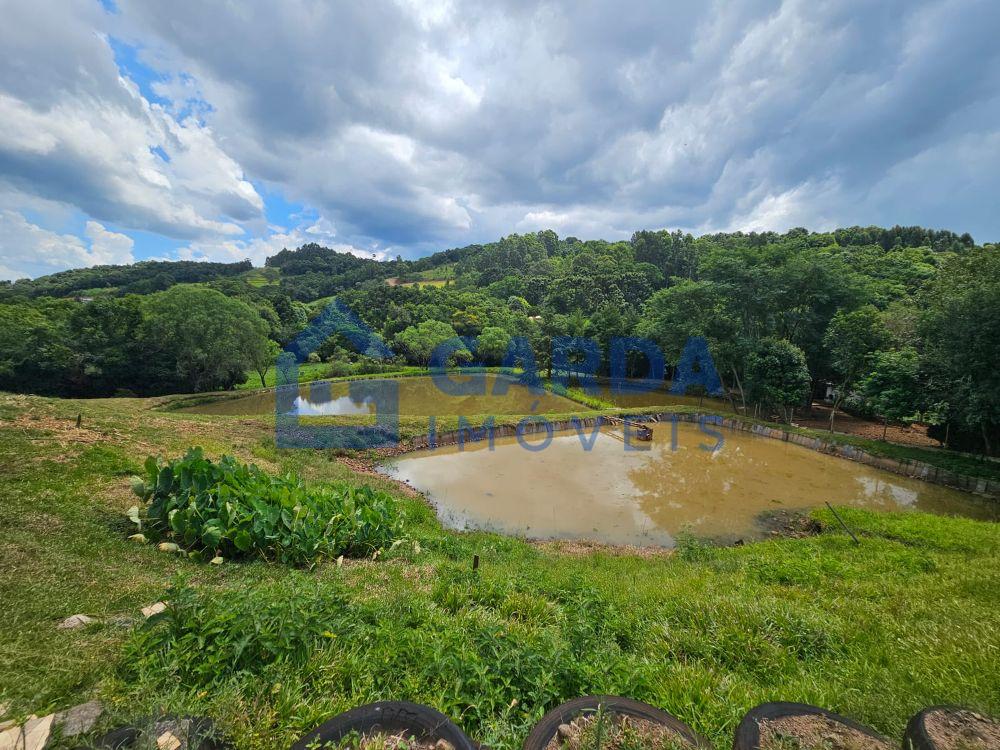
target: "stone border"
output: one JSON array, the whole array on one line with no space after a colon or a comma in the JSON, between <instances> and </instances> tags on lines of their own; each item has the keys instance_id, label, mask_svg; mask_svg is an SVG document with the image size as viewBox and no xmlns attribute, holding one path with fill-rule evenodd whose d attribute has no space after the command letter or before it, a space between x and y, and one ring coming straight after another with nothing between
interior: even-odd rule
<instances>
[{"instance_id":1,"label":"stone border","mask_svg":"<svg viewBox=\"0 0 1000 750\"><path fill-rule=\"evenodd\" d=\"M760 436L792 443L808 449L865 464L892 473L1000 500L1000 481L960 474L916 460L877 456L855 446L730 417L721 417L717 415L667 412L637 414L615 414L620 419L631 419L641 422L658 422L676 420L682 422L697 423L705 419L715 425L734 431L748 432ZM525 422L521 434L530 434L547 430L549 424L555 432L594 427L601 416L571 419ZM476 442L487 438L483 427L445 431L435 435L435 446L453 445L462 442ZM429 436L420 435L391 453L396 454L429 448ZM492 432L494 438L516 436L517 425L496 424Z\"/></svg>"}]
</instances>

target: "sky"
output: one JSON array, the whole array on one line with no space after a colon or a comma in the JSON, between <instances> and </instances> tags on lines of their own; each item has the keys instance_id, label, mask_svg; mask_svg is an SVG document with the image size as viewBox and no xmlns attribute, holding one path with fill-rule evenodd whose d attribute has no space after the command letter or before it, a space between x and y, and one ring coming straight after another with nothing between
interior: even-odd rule
<instances>
[{"instance_id":1,"label":"sky","mask_svg":"<svg viewBox=\"0 0 1000 750\"><path fill-rule=\"evenodd\" d=\"M546 228L583 238L622 239L645 227L695 232L912 224L971 233L978 242L1000 241L1000 5L993 0L751 0L676 2L664 0L400 0L330 1L0 0L0 279L34 277L68 268L151 259L251 260L257 265L283 248L314 242L366 257L418 257L434 251Z\"/></svg>"}]
</instances>

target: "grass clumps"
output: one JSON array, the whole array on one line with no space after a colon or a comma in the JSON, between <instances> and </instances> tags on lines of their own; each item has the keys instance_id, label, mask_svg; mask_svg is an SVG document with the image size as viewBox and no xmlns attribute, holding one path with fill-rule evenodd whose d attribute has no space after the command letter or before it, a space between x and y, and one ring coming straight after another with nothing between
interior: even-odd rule
<instances>
[{"instance_id":1,"label":"grass clumps","mask_svg":"<svg viewBox=\"0 0 1000 750\"><path fill-rule=\"evenodd\" d=\"M309 564L321 558L371 555L393 543L400 535L401 519L395 499L383 492L341 483L307 487L294 473L275 477L252 465L244 464L227 455L217 463L205 458L200 448L192 448L185 456L165 463L151 456L145 463L145 477L133 480L133 490L145 503L130 510L130 515L145 539L164 540L164 545L176 545L194 559L260 558L293 565Z\"/></svg>"},{"instance_id":2,"label":"grass clumps","mask_svg":"<svg viewBox=\"0 0 1000 750\"><path fill-rule=\"evenodd\" d=\"M240 678L254 678L274 668L301 668L315 651L336 637L338 612L347 600L329 585L320 590L314 585L299 581L261 586L252 592L229 590L202 593L178 578L165 594L169 604L164 611L149 618L127 645L124 663L129 676L156 673L161 679L178 681L184 684L205 687Z\"/></svg>"}]
</instances>

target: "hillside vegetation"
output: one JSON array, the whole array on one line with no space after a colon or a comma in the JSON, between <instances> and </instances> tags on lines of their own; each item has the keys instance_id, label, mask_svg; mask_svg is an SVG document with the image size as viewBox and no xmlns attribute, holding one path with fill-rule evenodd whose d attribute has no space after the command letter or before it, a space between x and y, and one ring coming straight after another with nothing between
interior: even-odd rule
<instances>
[{"instance_id":1,"label":"hillside vegetation","mask_svg":"<svg viewBox=\"0 0 1000 750\"><path fill-rule=\"evenodd\" d=\"M258 373L263 382L280 346L291 343L334 297L370 328L362 346L340 334L316 343L311 362L331 364L330 375L382 372L387 365L424 366L438 345L457 336L468 337L453 361L503 364L514 336L523 339L536 368L575 368L589 356L574 339L591 337L600 349L599 372L609 375L611 343L615 338L641 336L656 342L667 358L667 378L689 336L706 336L719 373L741 412L786 421L828 382L837 390L836 406L888 422L925 421L952 447L993 454L1000 448L1000 255L995 245L977 246L970 236L912 227L855 227L832 232L740 233L693 236L679 232L642 231L623 242L561 238L551 231L505 237L497 242L443 251L415 261L376 261L312 245L277 253L261 270L235 264L139 264L131 267L89 269L0 286L0 389L58 395L154 394L234 388ZM89 303L72 299L82 285L106 291ZM626 374L644 374L648 363L642 356L629 357ZM191 318L221 322L192 331Z\"/></svg>"},{"instance_id":2,"label":"hillside vegetation","mask_svg":"<svg viewBox=\"0 0 1000 750\"><path fill-rule=\"evenodd\" d=\"M0 395L0 598L5 604L0 630L0 703L10 701L9 715L40 714L98 697L109 707L109 722L165 711L209 715L245 750L281 748L334 713L378 699L411 699L442 709L482 743L505 750L516 748L545 709L584 693L618 693L648 701L677 715L724 748L744 711L765 700L805 701L842 712L898 739L907 718L925 705L957 702L996 716L1000 711L997 654L1000 650L1000 527L996 524L918 514L879 514L844 509L841 514L862 539L856 546L825 512L816 515L824 531L816 536L716 549L685 539L675 553L634 554L624 551L537 545L486 533L458 533L442 529L427 506L384 479L359 475L320 451L276 451L268 421L152 411L159 399L72 400ZM229 453L275 476L293 470L314 488L370 485L392 497L402 513L401 542L376 559L322 562L312 570L265 562L207 563L126 539L135 529L125 514L135 499L129 484L150 454L174 459L199 444L210 459ZM80 630L58 630L57 623L78 612L98 619ZM160 600L171 602L166 612L144 623L139 608Z\"/></svg>"}]
</instances>

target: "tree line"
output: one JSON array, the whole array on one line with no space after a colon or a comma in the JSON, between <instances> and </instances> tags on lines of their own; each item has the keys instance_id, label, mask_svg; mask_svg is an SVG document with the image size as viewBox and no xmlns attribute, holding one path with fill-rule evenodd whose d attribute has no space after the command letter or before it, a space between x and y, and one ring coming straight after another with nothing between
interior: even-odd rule
<instances>
[{"instance_id":1,"label":"tree line","mask_svg":"<svg viewBox=\"0 0 1000 750\"><path fill-rule=\"evenodd\" d=\"M977 246L969 235L911 227L852 227L829 232L690 234L674 231L638 231L627 241L582 240L548 231L504 237L497 242L443 251L416 261L363 259L314 245L278 253L260 270L184 269L203 276L180 278L151 293L134 294L135 276L87 304L45 293L12 295L10 288L65 289L43 279L11 285L0 296L1 337L0 389L101 396L124 389L141 394L228 388L242 381L293 339L334 295L377 333L379 351L392 350L395 364L426 364L437 345L456 336L477 339L477 347L459 357L494 365L502 362L512 336L527 338L540 368L551 367L552 342L563 337L595 338L604 353L603 372L613 337L640 336L653 340L673 364L689 336L705 336L735 409L767 418L789 420L829 386L835 391L831 420L841 408L891 421L924 420L956 447L995 453L1000 437L1000 254L996 245ZM376 370L385 363L337 334L319 343L310 359L328 364L331 375ZM389 278L442 279L443 286L386 284ZM632 375L645 371L639 354L629 363Z\"/></svg>"}]
</instances>

